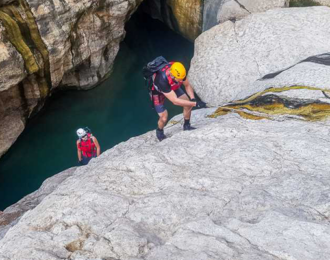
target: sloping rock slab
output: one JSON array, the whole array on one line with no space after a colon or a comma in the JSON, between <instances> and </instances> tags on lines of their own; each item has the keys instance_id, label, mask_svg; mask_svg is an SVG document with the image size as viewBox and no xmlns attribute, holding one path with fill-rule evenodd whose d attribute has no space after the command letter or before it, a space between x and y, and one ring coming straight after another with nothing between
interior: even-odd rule
<instances>
[{"instance_id":1,"label":"sloping rock slab","mask_svg":"<svg viewBox=\"0 0 330 260\"><path fill-rule=\"evenodd\" d=\"M233 100L242 99L257 91L251 88L254 82L268 74L280 71L293 65L311 56L322 54L330 51L330 44L328 40L330 35L330 7L310 7L308 8L284 8L271 10L264 13L253 14L235 23L228 21L205 32L196 40L194 57L189 73L189 78L200 97L211 105L222 105Z\"/></svg>"},{"instance_id":2,"label":"sloping rock slab","mask_svg":"<svg viewBox=\"0 0 330 260\"><path fill-rule=\"evenodd\" d=\"M154 131L132 139L105 152L86 166L78 168L73 176L63 182L35 208L25 213L16 225L11 228L0 242L0 259L10 260L107 259L147 260L166 259L197 260L233 259L256 260L290 260L294 259L315 260L327 260L330 254L329 242L330 238L330 192L329 157L330 147L329 122L315 123L293 120L280 122L267 120L251 121L232 114L212 119L207 117L214 109L194 111L192 124L199 129L183 133L181 123L170 124L165 131L169 138L160 143L156 141ZM180 122L182 114L170 122Z\"/></svg>"},{"instance_id":3,"label":"sloping rock slab","mask_svg":"<svg viewBox=\"0 0 330 260\"><path fill-rule=\"evenodd\" d=\"M18 202L11 206L5 209L0 215L0 239L2 238L11 226L15 225L23 214L28 211L36 207L44 198L55 190L57 186L69 177L73 175L75 168L71 168L64 171L44 181L40 188L36 191L30 194L22 199Z\"/></svg>"}]
</instances>

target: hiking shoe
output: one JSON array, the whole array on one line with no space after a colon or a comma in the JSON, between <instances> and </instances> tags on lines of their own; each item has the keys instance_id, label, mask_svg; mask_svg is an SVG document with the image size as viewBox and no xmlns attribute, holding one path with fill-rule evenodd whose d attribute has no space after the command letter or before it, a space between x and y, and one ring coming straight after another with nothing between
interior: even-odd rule
<instances>
[{"instance_id":1,"label":"hiking shoe","mask_svg":"<svg viewBox=\"0 0 330 260\"><path fill-rule=\"evenodd\" d=\"M191 126L190 124L184 124L183 127L183 131L187 131L194 130L197 128Z\"/></svg>"},{"instance_id":2,"label":"hiking shoe","mask_svg":"<svg viewBox=\"0 0 330 260\"><path fill-rule=\"evenodd\" d=\"M156 129L156 136L159 141L161 141L167 138L164 133L164 130Z\"/></svg>"}]
</instances>

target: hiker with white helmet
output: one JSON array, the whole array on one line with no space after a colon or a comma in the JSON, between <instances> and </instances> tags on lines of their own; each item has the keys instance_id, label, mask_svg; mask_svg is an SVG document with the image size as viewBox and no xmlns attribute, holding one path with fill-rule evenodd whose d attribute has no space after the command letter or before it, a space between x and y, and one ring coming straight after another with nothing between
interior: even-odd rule
<instances>
[{"instance_id":1,"label":"hiker with white helmet","mask_svg":"<svg viewBox=\"0 0 330 260\"><path fill-rule=\"evenodd\" d=\"M81 128L78 129L76 133L77 133L79 139L77 140L76 145L77 143L77 148L79 164L82 165L87 165L91 159L96 157L100 155L100 146L95 136L92 135L89 128L86 127L85 129Z\"/></svg>"}]
</instances>

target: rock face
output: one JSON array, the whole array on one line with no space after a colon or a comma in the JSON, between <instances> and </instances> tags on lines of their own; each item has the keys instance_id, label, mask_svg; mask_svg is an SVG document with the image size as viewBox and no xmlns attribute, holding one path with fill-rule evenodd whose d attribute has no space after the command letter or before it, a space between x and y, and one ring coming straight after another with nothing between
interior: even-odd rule
<instances>
[{"instance_id":1,"label":"rock face","mask_svg":"<svg viewBox=\"0 0 330 260\"><path fill-rule=\"evenodd\" d=\"M188 39L193 41L202 31L203 15L202 11L203 9L203 0L192 0L188 1L184 0L148 0L143 6L144 10L152 17L155 19L159 19L167 25L173 30L177 32L182 35Z\"/></svg>"},{"instance_id":2,"label":"rock face","mask_svg":"<svg viewBox=\"0 0 330 260\"><path fill-rule=\"evenodd\" d=\"M11 3L15 1L16 0L0 0L0 6L6 5Z\"/></svg>"},{"instance_id":3,"label":"rock face","mask_svg":"<svg viewBox=\"0 0 330 260\"><path fill-rule=\"evenodd\" d=\"M222 22L232 19L240 19L252 13L265 11L271 9L281 7L285 7L289 5L289 0L202 0L192 0L188 1L182 0L147 0L143 9L153 17L162 21L172 29L190 40L194 40L203 32Z\"/></svg>"},{"instance_id":4,"label":"rock face","mask_svg":"<svg viewBox=\"0 0 330 260\"><path fill-rule=\"evenodd\" d=\"M250 0L224 0L220 9L218 9L216 20L216 24L224 22L228 20L235 20L240 19L250 14L255 13L263 12L271 9L281 7L285 7L289 6L289 0L271 0L273 1L257 0L252 1Z\"/></svg>"},{"instance_id":5,"label":"rock face","mask_svg":"<svg viewBox=\"0 0 330 260\"><path fill-rule=\"evenodd\" d=\"M112 0L97 1L85 0L73 0L61 1L49 0L41 2L37 0L18 0L14 3L0 7L0 64L1 68L0 83L0 156L7 150L21 132L27 118L40 109L53 89L72 87L83 89L91 88L110 73L114 60L119 48L119 44L125 35L124 24L136 9L142 0L124 0L120 1ZM0 3L8 4L8 1Z\"/></svg>"},{"instance_id":6,"label":"rock face","mask_svg":"<svg viewBox=\"0 0 330 260\"><path fill-rule=\"evenodd\" d=\"M330 45L328 39L330 35L330 28L326 25L330 20L330 7L310 7L308 8L288 8L271 10L264 13L253 14L235 23L228 21L211 29L203 34L196 40L194 56L189 74L189 78L197 92L210 105L222 105L235 100L243 99L259 90L263 90L267 85L259 86L257 90L251 87L254 83L265 76L288 68L312 56L330 52ZM307 81L301 80L292 84L302 84ZM309 86L313 87L313 82L309 81ZM313 80L317 80L316 76L312 78ZM321 87L326 88L327 84Z\"/></svg>"},{"instance_id":7,"label":"rock face","mask_svg":"<svg viewBox=\"0 0 330 260\"><path fill-rule=\"evenodd\" d=\"M320 3L322 5L326 6L330 6L330 0L317 0L316 2Z\"/></svg>"},{"instance_id":8,"label":"rock face","mask_svg":"<svg viewBox=\"0 0 330 260\"><path fill-rule=\"evenodd\" d=\"M35 208L25 213L16 224L8 230L0 242L0 259L50 260L65 259L120 259L139 260L180 259L184 260L199 259L211 260L220 259L273 260L282 259L327 260L330 253L328 245L330 230L328 223L330 216L329 189L330 181L329 171L330 163L328 159L330 137L328 123L316 123L290 119L284 120L267 120L251 121L234 114L210 118L216 109L207 109L194 112L192 124L199 129L184 133L180 124L167 126L166 132L170 137L162 142L157 142L153 132L134 138L107 151L87 166L78 168L51 193L44 198ZM181 120L180 116L171 122Z\"/></svg>"}]
</instances>

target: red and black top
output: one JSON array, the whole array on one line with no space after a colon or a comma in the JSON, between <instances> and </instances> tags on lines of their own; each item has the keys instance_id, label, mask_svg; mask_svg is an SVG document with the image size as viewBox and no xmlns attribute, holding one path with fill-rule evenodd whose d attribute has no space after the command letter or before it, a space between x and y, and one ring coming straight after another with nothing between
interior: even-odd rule
<instances>
[{"instance_id":1,"label":"red and black top","mask_svg":"<svg viewBox=\"0 0 330 260\"><path fill-rule=\"evenodd\" d=\"M156 73L154 75L154 83L152 88L153 94L162 93L168 93L172 91L173 90L174 91L178 89L182 86L183 82L177 82L171 78L170 73L170 69L171 65L175 62L171 62L166 66L162 69Z\"/></svg>"},{"instance_id":2,"label":"red and black top","mask_svg":"<svg viewBox=\"0 0 330 260\"><path fill-rule=\"evenodd\" d=\"M85 157L95 157L96 155L96 148L95 143L94 143L90 133L88 134L87 135L87 139L85 142L82 138L78 143L78 148L82 151L82 155Z\"/></svg>"}]
</instances>

